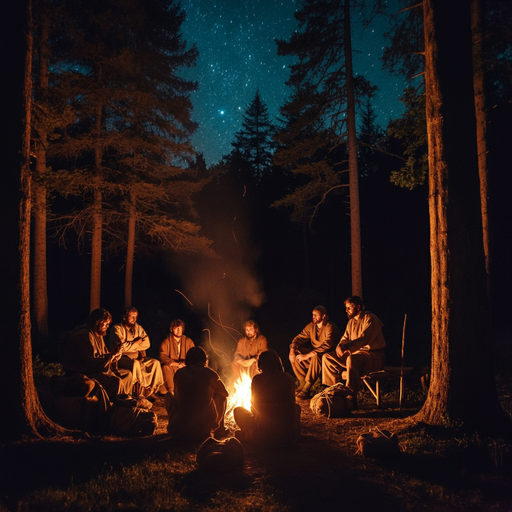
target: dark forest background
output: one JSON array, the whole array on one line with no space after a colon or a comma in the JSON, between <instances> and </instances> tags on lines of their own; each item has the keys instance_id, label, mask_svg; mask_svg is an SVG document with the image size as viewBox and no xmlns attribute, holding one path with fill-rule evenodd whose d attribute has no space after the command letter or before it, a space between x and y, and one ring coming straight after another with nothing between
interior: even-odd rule
<instances>
[{"instance_id":1,"label":"dark forest background","mask_svg":"<svg viewBox=\"0 0 512 512\"><path fill-rule=\"evenodd\" d=\"M343 300L352 294L350 224L347 188L340 187L328 193L321 204L322 192L309 200L308 211L292 219L291 209L274 204L313 180L313 176L294 174L292 164L275 157L283 148L283 134L291 133L295 119L289 104L283 106L281 120L270 119L258 91L245 112L243 127L233 141L233 151L216 164L208 166L187 142L194 129L190 122L190 104L179 119L161 112L159 104L149 106L139 93L159 78L170 88L166 101L185 100L197 84L179 82L179 71L162 77L148 76L147 83L136 85L141 63L132 56L133 69L117 70L106 80L105 70L115 67L111 62L102 70L101 79L111 94L103 98L102 136L120 135L129 138L159 123L159 115L180 128L179 147L150 158L148 147L141 150L148 165L173 168L161 181L174 190L172 199L139 214L195 223L201 236L209 240L215 255L177 249L176 242L157 242L140 234L133 271L132 303L139 311L139 321L151 337L153 356L174 317L186 320L186 334L205 347L219 369L231 358L244 320L255 318L271 344L285 360L290 340L310 321L312 307L322 303L341 331L346 324ZM138 19L134 12L126 12L125 25L116 25L118 38L108 39L101 55L79 53L106 35L87 31L93 27L114 35L116 30L97 21L117 2L47 2L34 1L34 7L36 44L34 73L35 97L43 104L66 101L74 110L44 130L47 142L55 150L47 152L49 221L47 245L48 297L48 337L34 336L34 351L44 360L58 360L59 341L64 333L86 320L90 309L91 279L90 228L86 220L77 231L63 229L72 210L77 217L92 193L86 186L95 148L76 144L94 124L95 116L80 105L83 96L103 97L91 88L78 92L79 81L97 80L100 73L93 63L127 52L135 54L138 41L121 38ZM358 101L358 139L368 143L359 147L363 298L367 307L384 322L388 363L399 364L404 314L408 314L405 336L406 365L425 366L430 362L431 330L428 186L420 181L400 187L392 178L404 165L404 155L414 143L418 162L426 153L426 145L397 134L397 119L385 127L376 126L371 104L375 90L362 84ZM511 162L512 116L510 76L499 76L495 62L489 88L488 122L490 234L494 257L492 299L498 351L510 355L510 329L502 320L512 309L510 263L512 259ZM120 213L103 219L118 234L103 246L100 303L120 322L125 302L126 237L122 234L127 193L126 176L136 176L130 184L159 188L155 179L143 177L142 169L127 163L134 150L107 139L102 157L105 170L102 179L110 188L103 198L105 210ZM314 164L329 162L334 170L347 157L341 132L319 122L317 133L325 133L325 145L300 158ZM424 91L417 80L413 100L403 93L407 111L401 128L412 118L420 133L424 119L414 111ZM50 87L57 91L53 97L40 95L41 67L45 54L50 62ZM187 48L177 45L172 56L177 68L194 64L192 41ZM85 183L72 192L58 182L74 175L85 176ZM112 92L121 79L133 86L129 97L118 97ZM145 109L157 113L138 124L126 113ZM504 2L490 2L490 20L503 14ZM177 35L185 13L176 7L172 29ZM147 55L156 60L160 50L145 48ZM44 23L50 23L50 36L42 36ZM173 2L154 2L162 9ZM180 199L192 208L179 209ZM510 65L509 53L504 52L501 57ZM122 117L115 113L120 104L124 109ZM163 20L160 35L169 30ZM150 22L158 11L146 13ZM156 136L166 138L164 127ZM336 184L344 183L340 171ZM82 8L80 19L73 16Z\"/></svg>"}]
</instances>

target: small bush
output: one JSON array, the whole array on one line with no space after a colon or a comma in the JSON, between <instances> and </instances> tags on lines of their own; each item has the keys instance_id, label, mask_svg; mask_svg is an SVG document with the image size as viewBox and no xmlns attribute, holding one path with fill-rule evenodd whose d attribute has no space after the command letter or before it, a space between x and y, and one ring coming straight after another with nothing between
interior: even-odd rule
<instances>
[{"instance_id":1,"label":"small bush","mask_svg":"<svg viewBox=\"0 0 512 512\"><path fill-rule=\"evenodd\" d=\"M52 376L57 375L64 375L64 371L62 366L60 363L52 362L47 362L41 361L38 354L33 361L33 373L35 382L37 387L48 387Z\"/></svg>"}]
</instances>

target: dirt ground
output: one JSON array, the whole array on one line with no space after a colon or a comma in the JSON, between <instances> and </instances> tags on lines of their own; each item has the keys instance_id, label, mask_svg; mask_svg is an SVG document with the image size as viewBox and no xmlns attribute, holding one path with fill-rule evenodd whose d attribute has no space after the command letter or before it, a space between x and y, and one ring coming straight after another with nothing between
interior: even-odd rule
<instances>
[{"instance_id":1,"label":"dirt ground","mask_svg":"<svg viewBox=\"0 0 512 512\"><path fill-rule=\"evenodd\" d=\"M168 469L181 494L195 505L189 510L224 510L222 505L212 506L219 496L244 496L245 510L314 511L435 511L512 511L512 452L510 444L465 437L449 429L430 429L415 423L413 417L421 404L417 396L405 401L400 411L395 395L384 395L383 404L379 409L369 393L362 393L359 410L352 412L349 417L332 419L314 415L305 399L299 402L302 408L302 436L297 446L285 449L268 449L244 443L245 459L243 470L227 474L205 475L198 471L195 458L199 444L176 442L166 434L167 418L162 398L158 398L152 407L159 420L155 435L139 438L87 437L70 442L51 440L1 447L0 510L31 510L17 506L21 498L36 490L48 487L65 489L89 481L107 469L117 471L149 459L161 460ZM384 461L369 459L356 454L358 436L374 428L386 429L398 435L403 452L396 459ZM273 508L260 508L257 503L263 494L277 505ZM510 391L501 391L502 402L510 404Z\"/></svg>"},{"instance_id":2,"label":"dirt ground","mask_svg":"<svg viewBox=\"0 0 512 512\"><path fill-rule=\"evenodd\" d=\"M383 403L378 407L369 392L364 391L358 409L345 418L329 418L315 415L311 409L309 400L300 400L301 409L302 434L299 444L292 448L278 450L245 444L245 465L242 480L254 487L259 482L275 489L276 497L293 511L332 510L354 511L451 510L479 510L512 511L512 464L509 468L511 449L507 446L507 468L502 464L498 478L490 484L480 477L482 471L496 475L496 463L480 444L475 448L466 446L449 458L445 453L436 454L428 444L418 450L417 439L427 437L435 445L451 444L455 433L427 431L412 419L419 409L418 394L410 401L404 400L402 409L398 407L398 394L384 395ZM382 461L365 458L357 454L357 440L360 435L376 429L384 429L398 434L402 452L395 460ZM192 476L187 482L191 494L208 494L209 485L218 485ZM159 400L153 410L159 415L158 434L165 434L167 418ZM435 493L449 493L444 499ZM459 502L459 496L466 496ZM230 425L231 434L235 433ZM471 496L476 491L477 497Z\"/></svg>"}]
</instances>

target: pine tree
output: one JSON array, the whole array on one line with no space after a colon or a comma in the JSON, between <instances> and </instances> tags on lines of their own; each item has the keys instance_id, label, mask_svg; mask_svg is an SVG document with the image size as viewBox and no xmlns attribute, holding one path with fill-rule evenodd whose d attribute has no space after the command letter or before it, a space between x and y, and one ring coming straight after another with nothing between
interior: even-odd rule
<instances>
[{"instance_id":1,"label":"pine tree","mask_svg":"<svg viewBox=\"0 0 512 512\"><path fill-rule=\"evenodd\" d=\"M232 146L243 155L246 160L253 165L255 175L259 180L270 169L272 162L272 154L274 147L273 136L275 132L275 128L273 124L270 120L267 107L260 96L259 90L257 90L254 98L247 108L243 116L242 128L236 133Z\"/></svg>"},{"instance_id":2,"label":"pine tree","mask_svg":"<svg viewBox=\"0 0 512 512\"><path fill-rule=\"evenodd\" d=\"M331 191L347 186L340 175L347 171L346 164L348 159L348 181L350 196L352 273L352 292L362 296L362 282L356 128L355 123L356 102L372 95L375 89L363 77L353 77L352 60L350 9L350 1L346 0L342 3L336 0L306 0L295 14L301 30L295 32L289 41L278 41L278 54L297 57L297 63L292 66L288 83L294 94L280 112L290 120L288 128L277 136L281 146L275 158L276 163L297 173L310 177L312 185L306 184L277 204L298 204L302 210L306 197L310 202L316 194L318 206Z\"/></svg>"},{"instance_id":3,"label":"pine tree","mask_svg":"<svg viewBox=\"0 0 512 512\"><path fill-rule=\"evenodd\" d=\"M70 2L68 6L71 39L68 44L69 52L62 57L60 80L75 110L76 122L53 148L53 155L64 156L77 162L71 173L64 171L59 175L60 194L86 197L83 205L76 211L61 217L66 220L63 231L73 226L81 235L90 228L92 245L91 282L91 308L99 306L100 292L101 255L107 250L117 250L122 244L127 247L126 301L129 297L136 236L141 244L144 237L177 252L208 251L209 242L198 235L199 227L192 222L194 215L191 196L201 185L203 177L187 170L186 163L194 154L189 138L197 126L191 120L192 107L189 96L198 84L179 77L179 69L194 65L197 55L196 47L188 49L179 32L186 13L173 0L137 1L127 4L119 0L104 2Z\"/></svg>"},{"instance_id":4,"label":"pine tree","mask_svg":"<svg viewBox=\"0 0 512 512\"><path fill-rule=\"evenodd\" d=\"M48 149L52 143L72 120L68 104L57 91L55 73L50 73L50 67L55 61L52 51L51 37L55 39L59 16L59 3L46 0L34 0L33 5L33 34L34 44L32 74L33 78L32 105L31 140L33 159L33 173L32 188L33 200L32 291L33 334L36 341L42 342L48 338L48 315L49 309L47 283L47 240L49 203L52 197L52 171L49 161Z\"/></svg>"},{"instance_id":5,"label":"pine tree","mask_svg":"<svg viewBox=\"0 0 512 512\"><path fill-rule=\"evenodd\" d=\"M367 178L375 175L379 169L379 157L378 150L380 143L384 137L384 133L376 121L377 115L372 107L370 98L367 98L363 105L360 118L359 133L358 139L359 143L358 155L359 161L358 167L362 178Z\"/></svg>"}]
</instances>

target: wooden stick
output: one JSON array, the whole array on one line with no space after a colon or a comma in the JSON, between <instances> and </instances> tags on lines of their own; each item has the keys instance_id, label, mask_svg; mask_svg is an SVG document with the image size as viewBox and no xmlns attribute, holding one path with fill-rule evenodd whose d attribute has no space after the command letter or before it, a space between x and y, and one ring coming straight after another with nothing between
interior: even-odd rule
<instances>
[{"instance_id":1,"label":"wooden stick","mask_svg":"<svg viewBox=\"0 0 512 512\"><path fill-rule=\"evenodd\" d=\"M402 401L404 393L404 351L405 333L407 314L405 314L403 328L402 340L401 355L401 363L400 384L399 407L400 411L402 408Z\"/></svg>"}]
</instances>

